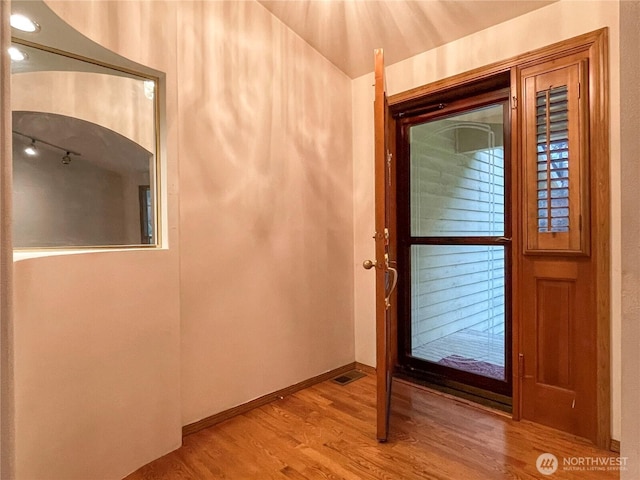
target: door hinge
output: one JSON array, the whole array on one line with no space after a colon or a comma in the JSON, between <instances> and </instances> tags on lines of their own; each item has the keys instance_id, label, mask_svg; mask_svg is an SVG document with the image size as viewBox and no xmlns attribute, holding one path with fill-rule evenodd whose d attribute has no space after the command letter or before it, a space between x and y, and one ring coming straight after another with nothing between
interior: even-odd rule
<instances>
[{"instance_id":1,"label":"door hinge","mask_svg":"<svg viewBox=\"0 0 640 480\"><path fill-rule=\"evenodd\" d=\"M392 160L393 156L391 152L387 150L387 159L386 157L387 165L387 176L388 186L391 186L391 170Z\"/></svg>"},{"instance_id":2,"label":"door hinge","mask_svg":"<svg viewBox=\"0 0 640 480\"><path fill-rule=\"evenodd\" d=\"M578 99L582 98L581 97L581 82L578 82Z\"/></svg>"},{"instance_id":3,"label":"door hinge","mask_svg":"<svg viewBox=\"0 0 640 480\"><path fill-rule=\"evenodd\" d=\"M524 376L524 356L521 352L518 356L518 377L523 378Z\"/></svg>"},{"instance_id":4,"label":"door hinge","mask_svg":"<svg viewBox=\"0 0 640 480\"><path fill-rule=\"evenodd\" d=\"M512 96L512 109L517 109L518 105L518 101L517 96Z\"/></svg>"}]
</instances>

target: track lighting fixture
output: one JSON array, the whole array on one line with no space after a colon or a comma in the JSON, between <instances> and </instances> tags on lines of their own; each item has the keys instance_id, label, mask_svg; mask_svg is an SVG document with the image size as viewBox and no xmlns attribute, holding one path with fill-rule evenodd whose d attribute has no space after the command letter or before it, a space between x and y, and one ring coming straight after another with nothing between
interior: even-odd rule
<instances>
[{"instance_id":1,"label":"track lighting fixture","mask_svg":"<svg viewBox=\"0 0 640 480\"><path fill-rule=\"evenodd\" d=\"M31 139L31 143L25 147L24 152L26 154L30 156L34 156L37 155L38 151L35 143L35 139Z\"/></svg>"},{"instance_id":2,"label":"track lighting fixture","mask_svg":"<svg viewBox=\"0 0 640 480\"><path fill-rule=\"evenodd\" d=\"M36 145L36 141L48 147L62 151L64 154L61 159L62 164L67 165L71 164L71 155L81 156L81 153L51 143L23 133L13 130L13 134L23 137L31 141L24 149L24 153L29 156L34 156L38 154L38 148Z\"/></svg>"}]
</instances>

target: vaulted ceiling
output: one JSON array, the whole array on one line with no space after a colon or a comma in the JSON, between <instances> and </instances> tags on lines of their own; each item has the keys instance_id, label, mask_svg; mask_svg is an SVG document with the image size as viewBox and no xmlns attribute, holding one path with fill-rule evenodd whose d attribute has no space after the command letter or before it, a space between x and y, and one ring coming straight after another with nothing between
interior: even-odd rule
<instances>
[{"instance_id":1,"label":"vaulted ceiling","mask_svg":"<svg viewBox=\"0 0 640 480\"><path fill-rule=\"evenodd\" d=\"M352 79L372 71L373 67L373 49L384 48L386 64L391 64L545 6L558 0L325 0L257 0L267 9Z\"/></svg>"}]
</instances>

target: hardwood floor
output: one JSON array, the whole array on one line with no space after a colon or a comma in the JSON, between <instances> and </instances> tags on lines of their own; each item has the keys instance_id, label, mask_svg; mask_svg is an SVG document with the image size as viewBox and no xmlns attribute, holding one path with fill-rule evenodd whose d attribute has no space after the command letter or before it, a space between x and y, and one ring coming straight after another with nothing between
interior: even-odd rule
<instances>
[{"instance_id":1,"label":"hardwood floor","mask_svg":"<svg viewBox=\"0 0 640 480\"><path fill-rule=\"evenodd\" d=\"M619 471L585 470L569 471L562 466L565 459L574 463L594 461L583 458L618 459L617 454L597 449L588 442L560 432L524 421L515 423L507 416L399 381L394 381L389 443L379 444L375 439L375 376L367 376L344 386L327 381L266 405L184 438L183 447L143 467L129 476L126 480L172 479L229 479L233 480L296 479L490 480L511 479L618 479ZM558 457L559 469L547 477L539 473L536 467L537 456L548 451Z\"/></svg>"}]
</instances>

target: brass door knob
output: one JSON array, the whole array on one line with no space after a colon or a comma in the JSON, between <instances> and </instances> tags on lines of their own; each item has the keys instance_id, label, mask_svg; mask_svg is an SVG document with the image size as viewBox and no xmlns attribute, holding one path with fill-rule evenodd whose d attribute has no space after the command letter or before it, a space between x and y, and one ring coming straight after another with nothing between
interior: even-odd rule
<instances>
[{"instance_id":1,"label":"brass door knob","mask_svg":"<svg viewBox=\"0 0 640 480\"><path fill-rule=\"evenodd\" d=\"M376 262L371 260L365 260L363 263L363 267L367 270L369 270L376 266Z\"/></svg>"}]
</instances>

